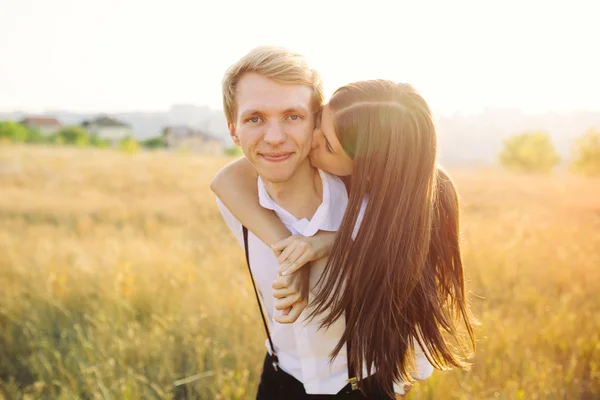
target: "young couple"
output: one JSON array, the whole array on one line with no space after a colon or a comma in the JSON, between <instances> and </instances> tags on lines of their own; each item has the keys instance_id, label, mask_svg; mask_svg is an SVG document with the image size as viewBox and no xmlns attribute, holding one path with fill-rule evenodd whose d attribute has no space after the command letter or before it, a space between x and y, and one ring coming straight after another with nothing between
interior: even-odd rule
<instances>
[{"instance_id":1,"label":"young couple","mask_svg":"<svg viewBox=\"0 0 600 400\"><path fill-rule=\"evenodd\" d=\"M245 157L224 167L211 182L222 216L246 251L248 263L270 325L266 354L257 399L314 399L338 397L352 399L392 399L405 393L415 380L426 379L435 368L467 367L464 355L449 342L461 339L460 325L464 324L466 335L474 349L472 321L465 292L459 240L459 207L457 191L450 177L436 163L436 132L428 104L410 85L381 80L354 82L338 89L325 106L321 78L301 55L278 47L257 47L229 68L223 80L223 103L231 139L243 150Z\"/></svg>"}]
</instances>

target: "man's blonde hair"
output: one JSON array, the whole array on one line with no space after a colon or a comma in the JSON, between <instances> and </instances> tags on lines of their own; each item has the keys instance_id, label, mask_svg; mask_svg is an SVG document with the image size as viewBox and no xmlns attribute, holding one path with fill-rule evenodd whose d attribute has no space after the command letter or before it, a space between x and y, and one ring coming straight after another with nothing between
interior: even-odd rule
<instances>
[{"instance_id":1,"label":"man's blonde hair","mask_svg":"<svg viewBox=\"0 0 600 400\"><path fill-rule=\"evenodd\" d=\"M235 123L237 111L236 92L236 85L245 73L253 72L283 84L304 85L312 88L312 112L318 112L324 103L324 94L322 82L320 76L316 70L310 66L306 59L300 54L281 47L269 46L262 46L253 49L237 62L228 68L222 82L223 105L226 118L229 123Z\"/></svg>"}]
</instances>

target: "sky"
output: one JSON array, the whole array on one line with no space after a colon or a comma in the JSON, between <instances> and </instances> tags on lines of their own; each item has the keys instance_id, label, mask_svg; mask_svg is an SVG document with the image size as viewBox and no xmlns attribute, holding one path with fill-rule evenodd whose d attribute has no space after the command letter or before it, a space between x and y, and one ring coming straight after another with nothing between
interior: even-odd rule
<instances>
[{"instance_id":1,"label":"sky","mask_svg":"<svg viewBox=\"0 0 600 400\"><path fill-rule=\"evenodd\" d=\"M198 0L0 0L0 111L44 112L54 110L86 112L166 111L174 104L206 105L216 109L221 108L220 82L226 68L257 45L280 45L303 53L321 72L328 95L343 84L362 79L382 78L411 83L420 91L435 112L445 114L478 112L486 108L520 108L524 113L565 112L576 110L600 111L600 33L598 26L599 5L594 1L511 1L389 1L367 0L360 1L306 0L291 2L263 0L241 1L216 0L207 2Z\"/></svg>"}]
</instances>

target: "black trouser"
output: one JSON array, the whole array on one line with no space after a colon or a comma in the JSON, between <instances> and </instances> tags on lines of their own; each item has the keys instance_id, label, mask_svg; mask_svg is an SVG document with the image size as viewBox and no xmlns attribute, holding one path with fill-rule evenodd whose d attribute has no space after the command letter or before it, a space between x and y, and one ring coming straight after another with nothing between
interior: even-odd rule
<instances>
[{"instance_id":1,"label":"black trouser","mask_svg":"<svg viewBox=\"0 0 600 400\"><path fill-rule=\"evenodd\" d=\"M359 400L369 399L378 400L390 400L390 397L380 392L374 393L367 396L359 390L352 391L349 384L345 387L336 395L326 395L322 394L312 395L306 394L303 384L292 376L279 369L275 371L272 364L272 357L267 353L264 363L256 400L299 400L304 399L317 400L321 400L337 398L352 400L354 399ZM365 378L367 380L372 378Z\"/></svg>"}]
</instances>

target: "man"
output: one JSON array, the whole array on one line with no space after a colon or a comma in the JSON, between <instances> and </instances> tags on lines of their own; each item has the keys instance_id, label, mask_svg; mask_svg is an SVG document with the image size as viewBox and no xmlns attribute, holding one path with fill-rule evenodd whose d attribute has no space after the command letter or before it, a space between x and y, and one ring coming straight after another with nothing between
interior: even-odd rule
<instances>
[{"instance_id":1,"label":"man","mask_svg":"<svg viewBox=\"0 0 600 400\"><path fill-rule=\"evenodd\" d=\"M320 110L324 96L319 76L300 55L280 48L262 47L253 50L228 69L223 82L224 109L231 138L240 147L258 174L257 184L261 207L272 209L292 234L309 236L319 231L338 231L348 201L345 186L339 178L312 167L307 157L310 151L315 114ZM250 232L248 236L248 254L252 273L267 313L271 334L267 342L268 352L265 361L257 398L262 399L282 398L289 399L321 395L337 395L341 398L365 398L350 384L345 347L330 364L329 355L339 340L344 330L345 318L340 318L326 330L319 330L317 321L305 322L302 317L292 324L281 324L276 319L276 310L295 305L300 310L304 307L306 299L292 298L293 302L280 299L277 305L272 296L272 283L278 279L278 261L271 249ZM242 225L221 202L217 201L224 219L240 243L244 245ZM273 349L277 355L277 364L273 368Z\"/></svg>"}]
</instances>

